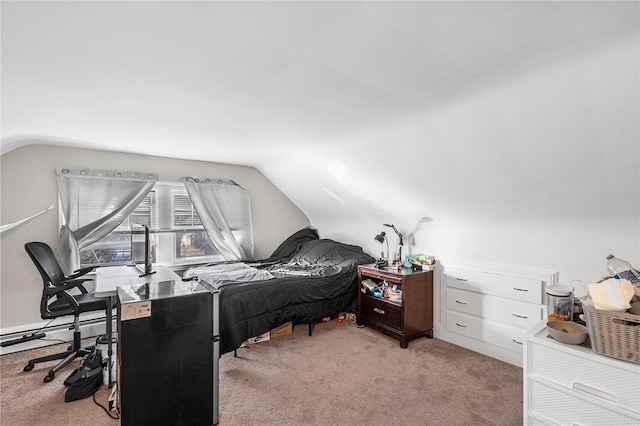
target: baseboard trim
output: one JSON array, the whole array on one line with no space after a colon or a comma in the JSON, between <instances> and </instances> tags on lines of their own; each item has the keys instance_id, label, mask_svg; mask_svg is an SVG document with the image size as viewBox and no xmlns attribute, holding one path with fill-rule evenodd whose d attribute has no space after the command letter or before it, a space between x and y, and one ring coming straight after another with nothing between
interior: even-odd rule
<instances>
[{"instance_id":1,"label":"baseboard trim","mask_svg":"<svg viewBox=\"0 0 640 426\"><path fill-rule=\"evenodd\" d=\"M499 360L521 368L523 367L523 354L514 352L495 345L447 331L442 331L437 337L445 341L470 350Z\"/></svg>"},{"instance_id":2,"label":"baseboard trim","mask_svg":"<svg viewBox=\"0 0 640 426\"><path fill-rule=\"evenodd\" d=\"M28 341L5 347L0 347L0 356L12 353L53 345L65 342L73 342L73 323L69 324L62 324L42 329L41 331L46 334L45 338ZM100 336L106 332L106 328L105 317L97 319L92 319L81 321L80 326L81 335L82 339ZM0 341L9 341L32 333L41 330L39 328L25 329L21 331L14 331L1 335ZM115 330L116 325L114 320L113 330Z\"/></svg>"}]
</instances>

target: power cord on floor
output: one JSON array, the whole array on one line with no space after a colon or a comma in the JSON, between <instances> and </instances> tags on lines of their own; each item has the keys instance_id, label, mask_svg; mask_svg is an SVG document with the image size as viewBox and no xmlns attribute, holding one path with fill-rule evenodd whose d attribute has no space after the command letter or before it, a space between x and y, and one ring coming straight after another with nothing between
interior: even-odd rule
<instances>
[{"instance_id":1,"label":"power cord on floor","mask_svg":"<svg viewBox=\"0 0 640 426\"><path fill-rule=\"evenodd\" d=\"M70 341L66 341L62 339L54 339L42 337L37 340L54 342L67 343L71 343ZM40 332L46 328L57 318L53 318L42 327L34 333L32 334L36 334Z\"/></svg>"},{"instance_id":2,"label":"power cord on floor","mask_svg":"<svg viewBox=\"0 0 640 426\"><path fill-rule=\"evenodd\" d=\"M46 338L42 337L44 338L39 338L38 340L51 342L66 343L70 343L72 342L61 339L54 339Z\"/></svg>"},{"instance_id":3,"label":"power cord on floor","mask_svg":"<svg viewBox=\"0 0 640 426\"><path fill-rule=\"evenodd\" d=\"M92 395L94 403L103 409L107 414L107 415L113 419L120 419L119 415L115 416L110 413L108 409L97 401L96 398L95 393Z\"/></svg>"}]
</instances>

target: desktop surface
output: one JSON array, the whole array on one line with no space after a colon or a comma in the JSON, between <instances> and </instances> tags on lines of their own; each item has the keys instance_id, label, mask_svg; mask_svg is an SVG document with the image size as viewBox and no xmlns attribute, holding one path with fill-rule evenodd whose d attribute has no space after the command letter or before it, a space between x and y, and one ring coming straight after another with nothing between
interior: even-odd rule
<instances>
[{"instance_id":1,"label":"desktop surface","mask_svg":"<svg viewBox=\"0 0 640 426\"><path fill-rule=\"evenodd\" d=\"M167 266L161 265L154 265L154 274L144 276L140 276L138 269L132 266L124 265L118 266L102 267L96 269L95 294L98 297L107 297L116 295L118 287L140 284L168 281L180 280L181 278Z\"/></svg>"}]
</instances>

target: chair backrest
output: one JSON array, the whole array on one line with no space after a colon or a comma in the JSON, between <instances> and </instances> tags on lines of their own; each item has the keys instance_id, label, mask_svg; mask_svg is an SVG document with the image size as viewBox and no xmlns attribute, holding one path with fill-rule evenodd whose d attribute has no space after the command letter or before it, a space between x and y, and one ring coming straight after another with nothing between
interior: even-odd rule
<instances>
[{"instance_id":1,"label":"chair backrest","mask_svg":"<svg viewBox=\"0 0 640 426\"><path fill-rule=\"evenodd\" d=\"M65 275L60 266L50 246L42 242L30 242L25 244L25 249L41 275L45 285L49 285L58 286L65 279Z\"/></svg>"},{"instance_id":2,"label":"chair backrest","mask_svg":"<svg viewBox=\"0 0 640 426\"><path fill-rule=\"evenodd\" d=\"M65 279L65 275L60 266L50 246L42 242L30 242L25 244L25 249L41 275L43 282L43 291L40 308L41 314L43 318L50 318L56 316L50 311L48 307L50 296L47 296L45 289L49 287L61 285L61 282Z\"/></svg>"}]
</instances>

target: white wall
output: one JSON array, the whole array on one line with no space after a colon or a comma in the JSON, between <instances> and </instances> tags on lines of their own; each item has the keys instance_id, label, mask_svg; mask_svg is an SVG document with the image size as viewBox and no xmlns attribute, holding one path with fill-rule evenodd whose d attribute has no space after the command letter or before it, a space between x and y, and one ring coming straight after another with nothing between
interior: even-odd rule
<instances>
[{"instance_id":1,"label":"white wall","mask_svg":"<svg viewBox=\"0 0 640 426\"><path fill-rule=\"evenodd\" d=\"M2 330L40 322L39 305L42 288L42 280L23 248L25 243L31 241L43 241L56 247L59 226L55 167L62 166L157 172L161 180L174 181L183 176L206 176L232 179L247 189L251 198L252 206L255 252L256 259L269 256L279 243L292 233L309 225L309 220L298 208L255 168L207 162L193 161L54 146L29 145L4 154L0 157L1 197L1 224L11 223L54 205L55 209L27 223L2 234L0 242L0 326Z\"/></svg>"},{"instance_id":2,"label":"white wall","mask_svg":"<svg viewBox=\"0 0 640 426\"><path fill-rule=\"evenodd\" d=\"M637 32L625 33L550 60L538 66L508 68L467 86L456 95L428 110L337 140L322 141L323 149L291 152L281 163L275 161L260 169L300 206L324 235L361 244L374 254L381 250L372 238L383 229L382 223L392 222L406 234L422 216L434 217L434 222L424 224L416 236L416 251L441 257L558 271L561 282L577 279L592 283L605 275L606 254L612 253L640 267L640 140L639 78L640 46ZM287 175L308 175L304 187L295 185L280 171L283 163L290 164ZM392 247L397 241L391 232Z\"/></svg>"}]
</instances>

